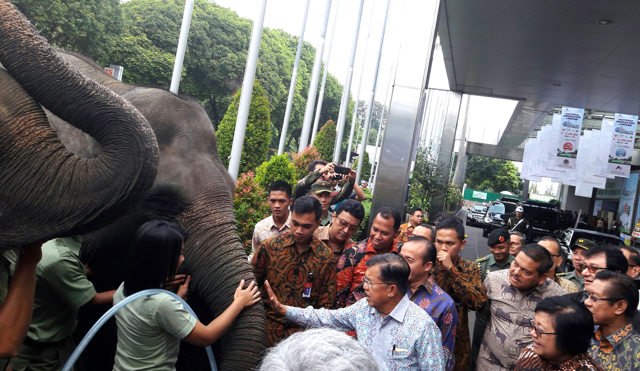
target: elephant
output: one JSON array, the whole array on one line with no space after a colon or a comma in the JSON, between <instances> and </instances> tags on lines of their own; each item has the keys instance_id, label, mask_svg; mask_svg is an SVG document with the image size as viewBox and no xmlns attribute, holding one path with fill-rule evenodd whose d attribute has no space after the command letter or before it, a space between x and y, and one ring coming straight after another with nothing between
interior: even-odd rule
<instances>
[{"instance_id":1,"label":"elephant","mask_svg":"<svg viewBox=\"0 0 640 371\"><path fill-rule=\"evenodd\" d=\"M201 319L205 322L219 315L231 304L235 290L242 278L248 283L255 279L237 232L232 208L234 183L219 158L213 126L202 106L196 100L160 89L126 84L113 79L91 60L76 54L54 50L27 25L32 34L17 40L13 16L25 20L6 0L0 0L0 61L9 73L1 74L0 111L0 152L0 248L63 235L83 235L80 258L94 272L96 285L102 289L115 289L123 280L123 267L130 240L139 225L152 218L174 219L190 234L184 245L185 260L180 271L191 276L189 303L205 312ZM257 367L266 345L266 321L263 304L259 303L242 311L227 332L213 347L219 370L248 370ZM24 150L23 142L46 154L38 161L28 158L17 162L13 148ZM12 107L22 107L25 115L38 116L38 123L26 128L24 120L4 118ZM114 113L104 108L93 108L83 101L102 94L115 101ZM18 96L5 88L4 80L13 77L29 93ZM38 46L47 50L43 62L35 58L45 52L31 50ZM139 123L122 122L124 113L134 117ZM30 79L38 79L46 88L31 85ZM23 181L15 177L18 172L23 173ZM61 66L54 68L46 67L54 62ZM73 85L70 75L81 82ZM35 40L47 47L32 44ZM19 98L31 95L34 99Z\"/></svg>"}]
</instances>

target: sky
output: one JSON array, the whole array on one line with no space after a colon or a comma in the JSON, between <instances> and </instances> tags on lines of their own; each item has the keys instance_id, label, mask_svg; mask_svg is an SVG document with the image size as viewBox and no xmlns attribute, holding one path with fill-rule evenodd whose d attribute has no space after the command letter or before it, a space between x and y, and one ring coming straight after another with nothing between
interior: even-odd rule
<instances>
[{"instance_id":1,"label":"sky","mask_svg":"<svg viewBox=\"0 0 640 371\"><path fill-rule=\"evenodd\" d=\"M354 0L333 0L325 39L324 56L331 50L328 66L329 73L335 76L341 84L345 84L353 43L360 1ZM361 100L366 98L371 89L386 4L386 0L366 0L364 4L353 72L351 91L355 100L362 74L364 75L360 96ZM399 29L402 23L400 17L405 0L391 0L389 26L385 38L376 94L376 100L383 101L389 85L389 77L396 60L395 55L404 37ZM306 0L268 0L264 22L264 27L283 30L293 35L300 36ZM321 36L327 0L311 0L304 36L304 40L318 48L321 42ZM253 21L256 17L262 0L213 0L219 5L234 11L240 16ZM448 84L441 51L438 56L434 55L434 70L441 68L439 72L431 74L438 77L429 85L448 90ZM366 62L363 70L363 61L366 54ZM337 10L337 22L333 25ZM332 39L332 30L336 31Z\"/></svg>"}]
</instances>

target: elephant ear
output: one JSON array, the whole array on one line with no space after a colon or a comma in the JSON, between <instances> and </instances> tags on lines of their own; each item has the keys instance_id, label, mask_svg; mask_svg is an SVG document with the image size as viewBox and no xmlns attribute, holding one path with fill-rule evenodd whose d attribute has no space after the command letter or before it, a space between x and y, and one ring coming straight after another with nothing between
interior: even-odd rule
<instances>
[{"instance_id":1,"label":"elephant ear","mask_svg":"<svg viewBox=\"0 0 640 371\"><path fill-rule=\"evenodd\" d=\"M146 119L130 104L110 90L87 78L68 66L8 0L0 0L0 62L7 70L0 72L0 178L0 249L63 235L83 234L109 224L142 200L152 186L156 177L159 152L156 139ZM80 158L66 148L49 125L41 104L55 115L94 138L101 145L101 153L93 158Z\"/></svg>"},{"instance_id":2,"label":"elephant ear","mask_svg":"<svg viewBox=\"0 0 640 371\"><path fill-rule=\"evenodd\" d=\"M127 216L113 223L110 227L93 232L83 236L80 258L82 262L89 265L96 275L102 279L104 286L110 289L117 288L124 279L124 263L128 255L129 247L134 236L140 226L145 223L152 220L159 220L176 221L177 216L189 207L189 203L181 193L178 186L169 182L158 182L152 189L141 203L136 206ZM186 230L182 231L185 241L188 236ZM112 233L115 229L119 233Z\"/></svg>"}]
</instances>

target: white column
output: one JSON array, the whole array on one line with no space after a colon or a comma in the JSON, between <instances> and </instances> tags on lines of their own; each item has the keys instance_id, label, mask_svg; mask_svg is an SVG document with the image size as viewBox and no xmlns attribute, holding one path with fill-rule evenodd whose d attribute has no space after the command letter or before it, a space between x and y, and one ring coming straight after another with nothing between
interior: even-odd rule
<instances>
[{"instance_id":1,"label":"white column","mask_svg":"<svg viewBox=\"0 0 640 371\"><path fill-rule=\"evenodd\" d=\"M178 93L183 63L188 37L190 25L194 4L194 0L186 0L182 23L176 55L170 88L170 92L177 95Z\"/></svg>"}]
</instances>

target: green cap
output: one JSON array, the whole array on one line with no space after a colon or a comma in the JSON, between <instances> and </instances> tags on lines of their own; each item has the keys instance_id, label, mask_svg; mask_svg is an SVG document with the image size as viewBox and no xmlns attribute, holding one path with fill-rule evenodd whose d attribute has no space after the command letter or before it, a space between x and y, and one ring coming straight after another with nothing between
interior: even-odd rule
<instances>
[{"instance_id":1,"label":"green cap","mask_svg":"<svg viewBox=\"0 0 640 371\"><path fill-rule=\"evenodd\" d=\"M311 187L311 193L315 194L319 194L325 192L332 192L331 185L329 182L323 181L316 181Z\"/></svg>"},{"instance_id":2,"label":"green cap","mask_svg":"<svg viewBox=\"0 0 640 371\"><path fill-rule=\"evenodd\" d=\"M598 247L598 245L593 241L588 239L580 238L569 248L573 250L577 247L582 248L586 250L592 249Z\"/></svg>"}]
</instances>

